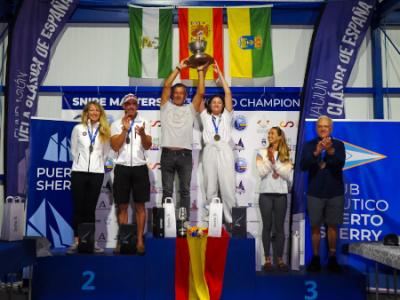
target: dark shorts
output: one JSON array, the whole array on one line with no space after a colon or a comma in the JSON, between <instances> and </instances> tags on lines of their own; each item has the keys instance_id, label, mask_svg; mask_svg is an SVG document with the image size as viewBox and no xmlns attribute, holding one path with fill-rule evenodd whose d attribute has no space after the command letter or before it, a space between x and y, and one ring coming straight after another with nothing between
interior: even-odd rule
<instances>
[{"instance_id":1,"label":"dark shorts","mask_svg":"<svg viewBox=\"0 0 400 300\"><path fill-rule=\"evenodd\" d=\"M150 201L150 190L149 173L148 168L146 165L130 167L116 164L114 171L113 193L115 204L124 204L129 203L131 191L133 197L133 201L137 203L142 203Z\"/></svg>"},{"instance_id":2,"label":"dark shorts","mask_svg":"<svg viewBox=\"0 0 400 300\"><path fill-rule=\"evenodd\" d=\"M311 227L317 226L321 226L322 224L333 225L331 226L339 225L343 223L344 204L344 196L338 196L331 198L320 198L307 195L307 209Z\"/></svg>"}]
</instances>

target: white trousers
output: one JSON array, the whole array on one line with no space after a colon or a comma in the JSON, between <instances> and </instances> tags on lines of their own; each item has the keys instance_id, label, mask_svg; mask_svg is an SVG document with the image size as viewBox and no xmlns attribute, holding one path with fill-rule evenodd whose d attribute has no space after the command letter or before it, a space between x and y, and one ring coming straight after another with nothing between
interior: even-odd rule
<instances>
[{"instance_id":1,"label":"white trousers","mask_svg":"<svg viewBox=\"0 0 400 300\"><path fill-rule=\"evenodd\" d=\"M221 198L223 205L223 211L225 222L232 223L232 216L231 211L232 207L236 205L235 191L236 189L235 174L233 150L226 142L220 141L215 144L206 144L206 145L203 151L203 157L202 161L203 165L203 171L204 183L206 194L207 203L210 203L212 199L219 196L218 191L220 192Z\"/></svg>"}]
</instances>

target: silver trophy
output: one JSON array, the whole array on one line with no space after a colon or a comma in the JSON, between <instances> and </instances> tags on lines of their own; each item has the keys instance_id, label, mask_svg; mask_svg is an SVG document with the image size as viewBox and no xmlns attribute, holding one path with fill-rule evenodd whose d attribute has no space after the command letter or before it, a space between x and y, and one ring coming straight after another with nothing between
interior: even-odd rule
<instances>
[{"instance_id":1,"label":"silver trophy","mask_svg":"<svg viewBox=\"0 0 400 300\"><path fill-rule=\"evenodd\" d=\"M193 55L189 57L187 61L186 60L187 65L191 68L196 68L200 66L204 65L207 63L211 64L214 63L214 58L204 52L206 48L207 42L204 40L200 39L196 39L195 41L189 43L189 48Z\"/></svg>"},{"instance_id":2,"label":"silver trophy","mask_svg":"<svg viewBox=\"0 0 400 300\"><path fill-rule=\"evenodd\" d=\"M180 207L178 211L178 220L177 233L178 237L186 237L186 234L187 230L185 224L186 226L187 215L187 211L185 207Z\"/></svg>"}]
</instances>

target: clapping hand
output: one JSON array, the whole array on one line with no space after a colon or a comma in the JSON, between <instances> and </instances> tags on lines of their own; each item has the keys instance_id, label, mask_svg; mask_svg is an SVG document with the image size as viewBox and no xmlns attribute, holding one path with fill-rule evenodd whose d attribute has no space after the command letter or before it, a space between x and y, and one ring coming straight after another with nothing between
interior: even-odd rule
<instances>
[{"instance_id":1,"label":"clapping hand","mask_svg":"<svg viewBox=\"0 0 400 300\"><path fill-rule=\"evenodd\" d=\"M138 135L142 137L145 136L145 122L143 122L143 126L137 126L135 127L135 131Z\"/></svg>"}]
</instances>

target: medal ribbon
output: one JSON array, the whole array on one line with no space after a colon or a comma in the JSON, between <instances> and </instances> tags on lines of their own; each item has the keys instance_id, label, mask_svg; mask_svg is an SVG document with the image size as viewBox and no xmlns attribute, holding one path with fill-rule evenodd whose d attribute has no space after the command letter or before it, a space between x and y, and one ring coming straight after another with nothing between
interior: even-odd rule
<instances>
[{"instance_id":1,"label":"medal ribbon","mask_svg":"<svg viewBox=\"0 0 400 300\"><path fill-rule=\"evenodd\" d=\"M89 125L88 128L88 136L90 140L90 144L92 147L98 134L100 125L99 125L96 130L94 134L91 132L90 127Z\"/></svg>"},{"instance_id":2,"label":"medal ribbon","mask_svg":"<svg viewBox=\"0 0 400 300\"><path fill-rule=\"evenodd\" d=\"M218 122L218 126L216 123L216 117L214 116L212 116L212 121L214 128L216 136L217 134L218 136L218 132L219 126L221 122L221 117L219 117Z\"/></svg>"}]
</instances>

